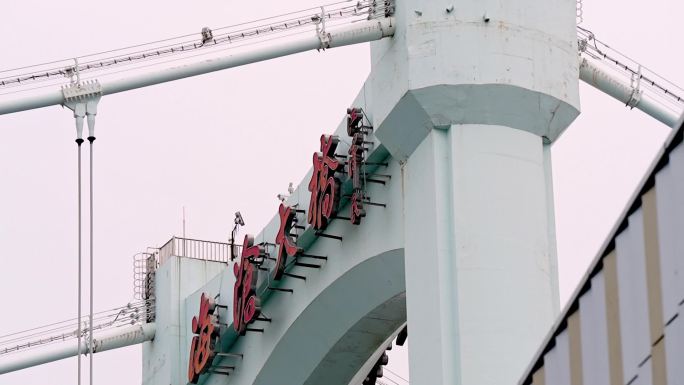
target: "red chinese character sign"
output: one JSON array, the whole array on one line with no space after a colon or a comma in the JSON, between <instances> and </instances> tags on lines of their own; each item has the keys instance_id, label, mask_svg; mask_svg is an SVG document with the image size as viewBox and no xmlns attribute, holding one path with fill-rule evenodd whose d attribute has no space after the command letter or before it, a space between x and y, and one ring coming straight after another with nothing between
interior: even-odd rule
<instances>
[{"instance_id":1,"label":"red chinese character sign","mask_svg":"<svg viewBox=\"0 0 684 385\"><path fill-rule=\"evenodd\" d=\"M364 196L362 186L361 170L363 159L363 136L360 134L355 134L352 140L352 144L349 150L348 166L350 179L352 179L353 191L351 199L351 206L350 219L352 224L359 225L361 222L361 218L367 216L363 204L363 200Z\"/></svg>"},{"instance_id":2,"label":"red chinese character sign","mask_svg":"<svg viewBox=\"0 0 684 385\"><path fill-rule=\"evenodd\" d=\"M342 237L323 232L333 218L347 219L358 226L366 215L364 205L387 206L381 203L372 202L365 189L366 182L386 184L384 180L371 179L367 176L392 177L388 175L367 173L366 166L388 166L388 163L367 163L365 145L373 145L366 138L373 130L372 126L363 124L367 120L361 108L349 108L347 112L347 132L352 139L346 156L336 154L340 139L334 135L321 135L320 140L320 152L313 153L313 172L308 185L310 200L307 221L315 231L315 235L338 239L342 242ZM305 257L327 260L327 257L307 254L297 244L293 228L306 229L297 225L297 212L304 212L282 203L279 208L280 227L275 239L275 245L266 243L254 245L254 237L250 235L245 236L239 260L232 266L236 278L233 290L233 326L238 335L245 335L247 331L265 331L247 327L255 321L271 321L261 315L261 302L257 293L258 275L259 269L269 270L262 267L266 259L275 260L272 279L281 280L284 275L302 279L306 277L285 272L289 258ZM213 299L202 293L199 316L192 318L192 331L195 335L192 340L188 369L188 380L195 385L202 374L208 371L216 354L214 350L219 333L217 307L225 307L215 304ZM341 191L341 184L338 174L345 174L345 164L352 190L350 202L350 218L337 217ZM236 216L232 239L236 237L238 225L245 225L239 212ZM271 258L264 248L267 244L276 247L277 258ZM310 268L320 268L324 266L296 261L295 265ZM231 261L237 257L237 249L231 243ZM293 292L293 290L273 287L267 289ZM340 162L337 158L346 158L347 162Z\"/></svg>"},{"instance_id":3,"label":"red chinese character sign","mask_svg":"<svg viewBox=\"0 0 684 385\"><path fill-rule=\"evenodd\" d=\"M234 264L234 272L236 279L234 287L233 304L233 325L236 332L240 335L244 335L248 324L252 323L260 314L261 308L260 300L256 292L258 277L258 270L254 263L260 263L266 255L264 247L260 245L254 245L254 237L249 234L245 236L240 261Z\"/></svg>"},{"instance_id":4,"label":"red chinese character sign","mask_svg":"<svg viewBox=\"0 0 684 385\"><path fill-rule=\"evenodd\" d=\"M352 142L348 152L348 170L349 176L352 181L353 191L350 202L350 220L352 224L359 225L362 219L366 214L363 204L364 196L362 181L362 167L364 159L364 136L365 132L361 126L362 122L363 114L361 110L357 108L352 108L347 110L347 132L352 138Z\"/></svg>"},{"instance_id":5,"label":"red chinese character sign","mask_svg":"<svg viewBox=\"0 0 684 385\"><path fill-rule=\"evenodd\" d=\"M197 335L193 337L190 352L188 372L188 379L190 383L196 384L201 374L205 372L211 366L215 353L214 349L215 341L219 334L219 329L214 325L215 317L213 314L216 306L212 298L208 297L203 293L200 300L200 308L199 315L192 318L192 332Z\"/></svg>"},{"instance_id":6,"label":"red chinese character sign","mask_svg":"<svg viewBox=\"0 0 684 385\"><path fill-rule=\"evenodd\" d=\"M298 253L302 251L295 243L290 234L293 225L296 220L296 212L291 208L281 203L279 208L280 226L276 238L277 254L276 265L274 271L274 280L280 280L285 272L288 257L293 257Z\"/></svg>"},{"instance_id":7,"label":"red chinese character sign","mask_svg":"<svg viewBox=\"0 0 684 385\"><path fill-rule=\"evenodd\" d=\"M363 111L359 108L347 108L347 132L349 136L353 136L360 131L360 126L362 122L363 118Z\"/></svg>"},{"instance_id":8,"label":"red chinese character sign","mask_svg":"<svg viewBox=\"0 0 684 385\"><path fill-rule=\"evenodd\" d=\"M343 167L342 163L335 158L335 151L339 143L339 137L332 135L333 136L322 135L320 140L321 144L321 152L314 153L313 158L313 173L308 188L311 194L308 216L308 223L312 225L316 230L323 230L336 213L338 209L340 182L334 173L342 171Z\"/></svg>"}]
</instances>

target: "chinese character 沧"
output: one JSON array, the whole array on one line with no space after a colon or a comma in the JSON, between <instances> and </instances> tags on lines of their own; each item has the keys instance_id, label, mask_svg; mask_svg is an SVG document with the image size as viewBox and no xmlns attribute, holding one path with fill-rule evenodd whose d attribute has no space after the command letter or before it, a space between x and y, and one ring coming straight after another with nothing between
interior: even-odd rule
<instances>
[{"instance_id":1,"label":"chinese character \u6ca7","mask_svg":"<svg viewBox=\"0 0 684 385\"><path fill-rule=\"evenodd\" d=\"M236 332L240 335L244 335L248 324L253 322L259 316L261 309L260 300L256 292L258 276L258 271L253 263L263 260L266 255L263 246L259 245L254 245L254 237L248 234L244 238L240 262L234 264L234 272L236 279L234 287L233 304L233 325Z\"/></svg>"}]
</instances>

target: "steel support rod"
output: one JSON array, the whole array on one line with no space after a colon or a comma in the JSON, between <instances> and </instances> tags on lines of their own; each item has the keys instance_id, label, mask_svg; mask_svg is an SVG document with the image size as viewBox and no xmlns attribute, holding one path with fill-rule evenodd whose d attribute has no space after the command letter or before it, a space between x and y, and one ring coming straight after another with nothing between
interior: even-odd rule
<instances>
[{"instance_id":1,"label":"steel support rod","mask_svg":"<svg viewBox=\"0 0 684 385\"><path fill-rule=\"evenodd\" d=\"M586 58L581 58L580 67L580 79L586 83L616 99L626 105L631 101L634 93L634 88L627 83L607 72ZM655 100L642 93L639 98L633 106L659 121L669 127L673 128L679 119L679 116L675 113L658 104Z\"/></svg>"},{"instance_id":2,"label":"steel support rod","mask_svg":"<svg viewBox=\"0 0 684 385\"><path fill-rule=\"evenodd\" d=\"M78 305L77 316L77 320L78 324L77 329L77 346L81 346L82 338L82 268L82 150L83 139L79 137L76 141L78 148L78 270L77 277L78 281L77 285L78 289L77 301ZM81 385L81 357L79 353L77 361L77 385Z\"/></svg>"},{"instance_id":3,"label":"steel support rod","mask_svg":"<svg viewBox=\"0 0 684 385\"><path fill-rule=\"evenodd\" d=\"M43 348L36 348L23 353L9 354L5 356L0 356L0 375L11 372L71 357L89 352L89 347L85 339L79 347L71 343L62 343L53 345L49 345ZM102 333L94 338L92 345L94 353L110 350L137 344L154 339L156 328L154 323L116 328Z\"/></svg>"},{"instance_id":4,"label":"steel support rod","mask_svg":"<svg viewBox=\"0 0 684 385\"><path fill-rule=\"evenodd\" d=\"M241 52L226 56L162 70L155 73L138 75L127 78L101 82L102 86L102 96L131 90L204 74L312 50L334 48L377 40L394 35L394 18L390 17L385 19L370 20L332 28L326 31L328 38L324 44L315 32L308 36L301 36L277 45L261 46L245 52ZM64 100L63 95L60 89L52 89L36 95L17 97L10 100L0 101L0 115L63 104Z\"/></svg>"},{"instance_id":5,"label":"steel support rod","mask_svg":"<svg viewBox=\"0 0 684 385\"><path fill-rule=\"evenodd\" d=\"M88 335L89 339L89 346L90 350L89 355L89 380L90 385L93 385L93 355L94 351L93 336L93 322L94 280L94 263L93 252L94 248L93 225L94 218L93 217L93 185L94 187L93 178L93 144L95 137L89 135L88 140L90 144L90 149L89 153L90 157L90 165L89 169L90 175L89 181L90 189L90 196L89 200L90 208L90 238L89 242L90 250L90 261L89 265L90 271L90 287L89 296L90 294L89 303L90 304L89 311L89 331Z\"/></svg>"}]
</instances>

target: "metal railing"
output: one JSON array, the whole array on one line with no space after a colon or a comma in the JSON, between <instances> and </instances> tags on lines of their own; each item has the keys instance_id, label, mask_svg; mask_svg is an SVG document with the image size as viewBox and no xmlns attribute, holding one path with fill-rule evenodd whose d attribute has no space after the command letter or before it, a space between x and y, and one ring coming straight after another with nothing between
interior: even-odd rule
<instances>
[{"instance_id":1,"label":"metal railing","mask_svg":"<svg viewBox=\"0 0 684 385\"><path fill-rule=\"evenodd\" d=\"M162 264L171 256L177 256L203 260L227 263L230 259L230 244L221 242L208 241L193 239L178 237L174 236L158 250L159 259L159 263Z\"/></svg>"},{"instance_id":2,"label":"metal railing","mask_svg":"<svg viewBox=\"0 0 684 385\"><path fill-rule=\"evenodd\" d=\"M156 271L160 265L164 263L169 257L174 256L210 261L227 263L230 261L231 249L231 245L227 243L199 240L179 237L174 236L160 248L148 248L146 252L142 252L134 255L134 295L136 299L143 300L147 305L145 311L145 318L146 322L154 322L155 318L154 308Z\"/></svg>"},{"instance_id":3,"label":"metal railing","mask_svg":"<svg viewBox=\"0 0 684 385\"><path fill-rule=\"evenodd\" d=\"M157 256L157 251L153 252L144 252L134 255L134 295L136 299L142 299L146 300L154 297L154 285L155 273L158 266Z\"/></svg>"}]
</instances>

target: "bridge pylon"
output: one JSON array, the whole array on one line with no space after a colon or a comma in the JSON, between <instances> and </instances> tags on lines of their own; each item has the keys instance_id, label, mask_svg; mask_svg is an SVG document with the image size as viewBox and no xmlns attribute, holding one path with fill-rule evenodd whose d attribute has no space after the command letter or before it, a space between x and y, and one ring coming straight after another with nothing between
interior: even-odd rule
<instances>
[{"instance_id":1,"label":"bridge pylon","mask_svg":"<svg viewBox=\"0 0 684 385\"><path fill-rule=\"evenodd\" d=\"M524 0L503 2L490 0L441 1L397 0L395 38L372 43L372 73L367 83L377 137L393 157L402 161L406 288L411 382L419 384L504 384L518 378L559 312L558 281L550 146L579 114L578 59L574 0Z\"/></svg>"}]
</instances>

